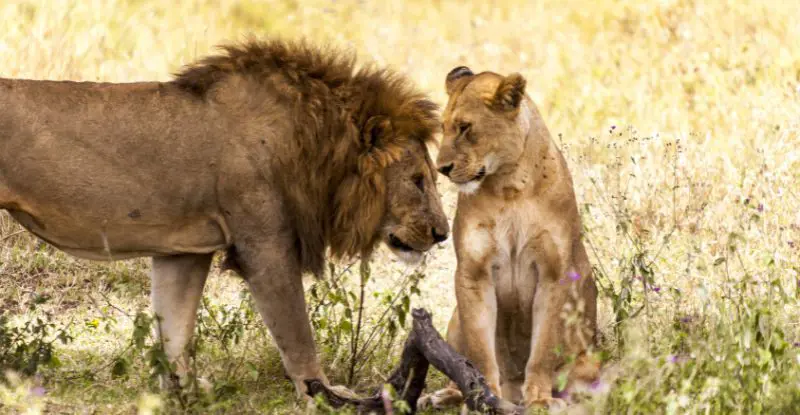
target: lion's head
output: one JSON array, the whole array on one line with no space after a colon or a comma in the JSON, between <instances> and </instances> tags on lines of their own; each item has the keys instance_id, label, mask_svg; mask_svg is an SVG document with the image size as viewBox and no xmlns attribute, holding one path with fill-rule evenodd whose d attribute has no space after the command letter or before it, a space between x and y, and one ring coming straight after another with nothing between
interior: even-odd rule
<instances>
[{"instance_id":1,"label":"lion's head","mask_svg":"<svg viewBox=\"0 0 800 415\"><path fill-rule=\"evenodd\" d=\"M371 97L370 112L378 114L358 117L367 119L360 126L358 172L348 177L351 182L340 185L336 208L337 218L332 244L335 252L354 254L355 250L373 246L381 240L398 256L406 262L415 263L434 245L445 240L449 232L449 227L436 186L436 170L427 148L433 142L433 132L440 126L435 104L418 94L411 94L399 83L390 83L391 89L370 88L365 92ZM405 95L407 99L396 101Z\"/></svg>"},{"instance_id":2,"label":"lion's head","mask_svg":"<svg viewBox=\"0 0 800 415\"><path fill-rule=\"evenodd\" d=\"M443 242L447 237L449 230L447 219L443 211L435 180L435 170L425 145L419 142L413 142L410 147L398 161L388 166L386 170L387 200L387 208L383 223L382 237L392 251L405 261L414 263L421 257L421 253L427 251L436 243Z\"/></svg>"},{"instance_id":3,"label":"lion's head","mask_svg":"<svg viewBox=\"0 0 800 415\"><path fill-rule=\"evenodd\" d=\"M490 72L484 72L476 75L468 68L462 66L454 69L446 76L446 88L449 99L443 118L443 139L437 162L438 170L456 184L462 192L471 193L477 190L484 179L516 164L522 154L530 127L529 113L519 111L525 100L525 80L520 74L513 74L506 77Z\"/></svg>"},{"instance_id":4,"label":"lion's head","mask_svg":"<svg viewBox=\"0 0 800 415\"><path fill-rule=\"evenodd\" d=\"M237 104L241 96L258 96L252 102L283 104L287 120L291 122L291 130L271 133L293 137L269 149L275 156L271 168L286 198L285 208L291 219L303 270L319 275L323 272L325 248L336 258L369 254L381 240L404 259L414 260L450 233L435 186L435 169L426 149L440 127L438 107L414 87L410 79L401 74L369 64L357 68L354 53L331 47L322 48L303 41L289 42L274 39L224 46L222 54L205 58L181 71L174 82L180 88L206 100L224 101L231 97ZM253 117L262 117L261 108L255 106ZM272 109L264 109L269 113L279 113Z\"/></svg>"}]
</instances>

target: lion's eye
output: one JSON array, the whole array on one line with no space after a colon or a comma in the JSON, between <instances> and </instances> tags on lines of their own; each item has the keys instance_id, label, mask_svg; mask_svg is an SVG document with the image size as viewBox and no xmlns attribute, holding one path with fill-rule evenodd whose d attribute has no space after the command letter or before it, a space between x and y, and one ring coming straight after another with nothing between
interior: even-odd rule
<instances>
[{"instance_id":1,"label":"lion's eye","mask_svg":"<svg viewBox=\"0 0 800 415\"><path fill-rule=\"evenodd\" d=\"M424 178L422 174L415 174L412 179L414 183L414 184L420 191L424 192Z\"/></svg>"},{"instance_id":2,"label":"lion's eye","mask_svg":"<svg viewBox=\"0 0 800 415\"><path fill-rule=\"evenodd\" d=\"M458 126L458 134L459 136L463 135L467 133L471 127L471 124L469 123L460 123Z\"/></svg>"}]
</instances>

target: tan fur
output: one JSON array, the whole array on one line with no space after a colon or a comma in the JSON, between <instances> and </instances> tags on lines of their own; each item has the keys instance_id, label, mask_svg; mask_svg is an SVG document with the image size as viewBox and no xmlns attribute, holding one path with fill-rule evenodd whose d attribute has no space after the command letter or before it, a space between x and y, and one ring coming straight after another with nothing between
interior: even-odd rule
<instances>
[{"instance_id":1,"label":"tan fur","mask_svg":"<svg viewBox=\"0 0 800 415\"><path fill-rule=\"evenodd\" d=\"M306 44L274 40L225 46L222 53L186 67L172 82L117 84L0 79L0 208L5 209L27 229L62 250L87 259L112 260L144 256L154 256L153 298L171 359L178 360L192 333L197 305L212 253L227 251L227 265L238 270L248 282L259 309L278 346L287 371L301 393L307 378L325 379L318 362L305 309L301 272L323 273L326 248L335 257L369 255L381 239L403 257L418 257L447 235L448 227L435 186L435 170L426 148L439 124L435 105L415 90L403 76L370 67L356 69L352 53L325 50Z\"/></svg>"},{"instance_id":2,"label":"tan fur","mask_svg":"<svg viewBox=\"0 0 800 415\"><path fill-rule=\"evenodd\" d=\"M448 327L448 341L471 360L484 374L493 392L504 398L533 405L553 403L552 393L559 371L570 371L570 381L592 381L598 374L598 363L589 356L596 329L596 289L587 255L581 240L581 224L571 178L565 160L553 141L535 105L524 93L525 81L518 73L505 77L489 72L474 75L467 68L458 68L448 76L447 87L450 97L444 113L444 136L437 163L440 170L472 194L460 193L453 231L457 259L456 282L457 308Z\"/></svg>"}]
</instances>

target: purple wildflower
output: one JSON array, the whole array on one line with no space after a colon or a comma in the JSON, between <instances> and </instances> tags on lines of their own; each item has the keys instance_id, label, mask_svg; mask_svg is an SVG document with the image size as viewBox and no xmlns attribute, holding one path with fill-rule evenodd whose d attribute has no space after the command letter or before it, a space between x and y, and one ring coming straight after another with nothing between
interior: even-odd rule
<instances>
[{"instance_id":1,"label":"purple wildflower","mask_svg":"<svg viewBox=\"0 0 800 415\"><path fill-rule=\"evenodd\" d=\"M678 356L676 355L669 355L667 360L671 363L675 364L678 363Z\"/></svg>"},{"instance_id":2,"label":"purple wildflower","mask_svg":"<svg viewBox=\"0 0 800 415\"><path fill-rule=\"evenodd\" d=\"M680 317L680 322L686 324L691 322L692 321L692 317L690 316L685 316L681 318Z\"/></svg>"},{"instance_id":3,"label":"purple wildflower","mask_svg":"<svg viewBox=\"0 0 800 415\"><path fill-rule=\"evenodd\" d=\"M793 345L793 347L797 348L800 347L800 342L794 342Z\"/></svg>"},{"instance_id":4,"label":"purple wildflower","mask_svg":"<svg viewBox=\"0 0 800 415\"><path fill-rule=\"evenodd\" d=\"M589 385L589 391L594 394L599 394L608 393L610 389L610 385L609 384L598 379L593 382Z\"/></svg>"},{"instance_id":5,"label":"purple wildflower","mask_svg":"<svg viewBox=\"0 0 800 415\"><path fill-rule=\"evenodd\" d=\"M764 211L764 207L763 203L759 203L757 209L759 213L760 211L760 213Z\"/></svg>"},{"instance_id":6,"label":"purple wildflower","mask_svg":"<svg viewBox=\"0 0 800 415\"><path fill-rule=\"evenodd\" d=\"M570 395L568 391L565 388L565 390L553 392L553 398L561 399L566 400L568 399Z\"/></svg>"},{"instance_id":7,"label":"purple wildflower","mask_svg":"<svg viewBox=\"0 0 800 415\"><path fill-rule=\"evenodd\" d=\"M385 387L381 392L381 398L383 402L384 408L385 413L389 415L393 414L393 409L392 400L388 390Z\"/></svg>"},{"instance_id":8,"label":"purple wildflower","mask_svg":"<svg viewBox=\"0 0 800 415\"><path fill-rule=\"evenodd\" d=\"M30 393L32 396L41 397L45 395L46 391L44 387L40 386L35 386L30 389Z\"/></svg>"},{"instance_id":9,"label":"purple wildflower","mask_svg":"<svg viewBox=\"0 0 800 415\"><path fill-rule=\"evenodd\" d=\"M577 281L581 279L581 278L580 274L574 271L571 271L567 273L567 275L571 281Z\"/></svg>"},{"instance_id":10,"label":"purple wildflower","mask_svg":"<svg viewBox=\"0 0 800 415\"><path fill-rule=\"evenodd\" d=\"M661 287L657 286L653 287L652 286L652 290L657 293L659 293L661 289Z\"/></svg>"}]
</instances>

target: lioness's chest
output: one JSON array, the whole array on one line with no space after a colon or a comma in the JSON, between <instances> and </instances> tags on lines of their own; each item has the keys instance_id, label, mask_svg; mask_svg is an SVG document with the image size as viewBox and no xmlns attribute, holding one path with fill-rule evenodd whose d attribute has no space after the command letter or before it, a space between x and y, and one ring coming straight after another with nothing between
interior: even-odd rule
<instances>
[{"instance_id":1,"label":"lioness's chest","mask_svg":"<svg viewBox=\"0 0 800 415\"><path fill-rule=\"evenodd\" d=\"M466 231L460 241L461 256L481 264L486 275L492 279L498 301L498 311L512 313L529 312L535 293L537 283L542 273L551 272L554 252L553 235L555 231L554 226L547 221L548 213L536 201L524 200L488 207L482 205L480 210L471 207L460 213L467 214L464 218L464 227Z\"/></svg>"}]
</instances>

